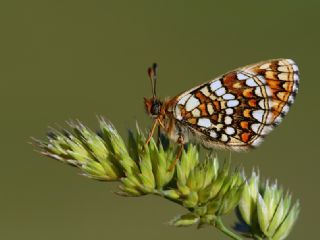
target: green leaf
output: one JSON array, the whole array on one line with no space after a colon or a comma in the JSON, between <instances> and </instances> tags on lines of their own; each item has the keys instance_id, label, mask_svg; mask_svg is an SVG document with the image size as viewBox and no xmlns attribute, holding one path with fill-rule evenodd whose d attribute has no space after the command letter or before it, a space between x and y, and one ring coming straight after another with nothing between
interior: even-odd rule
<instances>
[{"instance_id":1,"label":"green leaf","mask_svg":"<svg viewBox=\"0 0 320 240\"><path fill-rule=\"evenodd\" d=\"M298 201L292 208L289 213L286 217L284 221L276 232L272 239L275 240L281 240L286 238L289 234L292 229L293 226L296 221L299 214L300 209L300 205Z\"/></svg>"},{"instance_id":2,"label":"green leaf","mask_svg":"<svg viewBox=\"0 0 320 240\"><path fill-rule=\"evenodd\" d=\"M141 173L140 172L139 176L143 185L147 188L151 189L155 189L155 180L154 178L152 165L150 153L148 149L146 147L145 151L142 156L141 156L139 165Z\"/></svg>"},{"instance_id":3,"label":"green leaf","mask_svg":"<svg viewBox=\"0 0 320 240\"><path fill-rule=\"evenodd\" d=\"M268 210L266 205L261 195L258 193L257 209L258 219L260 227L260 228L264 234L267 234L267 229L269 225L269 223L268 218L269 220L268 214Z\"/></svg>"},{"instance_id":4,"label":"green leaf","mask_svg":"<svg viewBox=\"0 0 320 240\"><path fill-rule=\"evenodd\" d=\"M241 198L240 199L239 206L239 210L243 219L247 225L248 223L249 227L252 223L252 221L251 220L254 209L253 201L252 200L250 190L248 183L247 182L244 186Z\"/></svg>"},{"instance_id":5,"label":"green leaf","mask_svg":"<svg viewBox=\"0 0 320 240\"><path fill-rule=\"evenodd\" d=\"M193 225L199 222L200 218L197 216L191 213L187 213L189 214L182 215L177 217L170 221L170 224L177 227L184 227Z\"/></svg>"},{"instance_id":6,"label":"green leaf","mask_svg":"<svg viewBox=\"0 0 320 240\"><path fill-rule=\"evenodd\" d=\"M283 199L281 199L277 206L276 210L273 216L268 229L268 233L267 236L273 236L275 232L281 223L283 219L284 215L284 210Z\"/></svg>"},{"instance_id":7,"label":"green leaf","mask_svg":"<svg viewBox=\"0 0 320 240\"><path fill-rule=\"evenodd\" d=\"M179 199L180 197L179 191L172 189L171 190L167 190L161 191L164 196L171 199Z\"/></svg>"},{"instance_id":8,"label":"green leaf","mask_svg":"<svg viewBox=\"0 0 320 240\"><path fill-rule=\"evenodd\" d=\"M187 197L183 202L183 205L188 208L193 208L197 205L198 201L198 194L195 192L190 192L190 193Z\"/></svg>"}]
</instances>

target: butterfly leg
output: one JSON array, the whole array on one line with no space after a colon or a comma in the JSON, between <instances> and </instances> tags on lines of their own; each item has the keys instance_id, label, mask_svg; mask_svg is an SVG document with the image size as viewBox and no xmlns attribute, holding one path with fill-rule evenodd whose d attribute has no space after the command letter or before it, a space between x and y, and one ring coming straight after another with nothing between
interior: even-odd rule
<instances>
[{"instance_id":1,"label":"butterfly leg","mask_svg":"<svg viewBox=\"0 0 320 240\"><path fill-rule=\"evenodd\" d=\"M152 128L150 132L147 140L145 144L148 144L149 143L151 139L158 124L158 119L156 119L153 124Z\"/></svg>"},{"instance_id":2,"label":"butterfly leg","mask_svg":"<svg viewBox=\"0 0 320 240\"><path fill-rule=\"evenodd\" d=\"M157 134L157 146L159 149L160 143L161 132L160 125L158 125Z\"/></svg>"},{"instance_id":3,"label":"butterfly leg","mask_svg":"<svg viewBox=\"0 0 320 240\"><path fill-rule=\"evenodd\" d=\"M175 166L180 158L183 150L184 144L184 140L182 135L180 134L178 138L177 142L179 145L179 147L177 155L175 159L171 164L168 170L168 171L172 172L175 167Z\"/></svg>"},{"instance_id":4,"label":"butterfly leg","mask_svg":"<svg viewBox=\"0 0 320 240\"><path fill-rule=\"evenodd\" d=\"M161 119L157 118L154 122L152 128L150 132L147 140L145 144L148 144L150 141L154 133L156 128L158 125L158 124L162 127L164 128L163 121L162 123ZM158 129L158 132L160 132L160 129Z\"/></svg>"}]
</instances>

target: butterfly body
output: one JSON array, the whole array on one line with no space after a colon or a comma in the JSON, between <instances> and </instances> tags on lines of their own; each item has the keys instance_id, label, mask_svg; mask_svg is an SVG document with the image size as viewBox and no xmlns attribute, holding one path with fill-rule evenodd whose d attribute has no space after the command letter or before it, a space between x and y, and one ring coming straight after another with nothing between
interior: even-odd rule
<instances>
[{"instance_id":1,"label":"butterfly body","mask_svg":"<svg viewBox=\"0 0 320 240\"><path fill-rule=\"evenodd\" d=\"M206 83L202 84L171 99L163 101L159 101L155 96L151 99L145 99L145 103L147 111L152 117L158 121L171 140L176 141L182 141L185 143L193 139L199 141L205 146L211 148L226 148L237 151L247 150L256 147L261 143L263 139L274 127L279 124L293 102L298 89L299 74L297 65L291 59L275 59L261 62L236 69L218 77Z\"/></svg>"}]
</instances>

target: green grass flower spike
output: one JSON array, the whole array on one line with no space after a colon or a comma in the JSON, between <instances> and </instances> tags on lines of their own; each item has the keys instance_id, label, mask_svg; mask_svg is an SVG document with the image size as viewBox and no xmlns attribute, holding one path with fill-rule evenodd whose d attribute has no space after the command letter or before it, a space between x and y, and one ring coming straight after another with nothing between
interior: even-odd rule
<instances>
[{"instance_id":1,"label":"green grass flower spike","mask_svg":"<svg viewBox=\"0 0 320 240\"><path fill-rule=\"evenodd\" d=\"M69 124L72 131L62 130L63 131L51 130L47 137L47 141L34 140L41 154L79 168L83 176L102 181L119 181L120 183L117 193L122 196L140 196L148 194L154 194L181 205L186 209L186 213L174 218L170 223L175 226L186 226L195 225L199 227L212 226L221 231L232 239L242 239L241 235L230 230L224 225L222 220L223 216L237 210L240 220L235 229L244 236L254 239L284 239L288 234L297 218L299 211L299 203L294 204L291 208L291 196L285 193L274 184L270 186L268 182L264 184L260 183L259 178L254 171L249 181L244 177L243 170L231 167L230 161L226 161L221 164L216 156L208 155L203 161L199 157L199 145L188 144L183 151L180 159L172 172L168 170L178 151L176 144L170 143L164 138L163 144L158 144L152 139L148 145L145 144L146 140L145 136L137 126L135 133L129 131L128 144L124 141L111 123L101 118L99 118L100 130L96 133L79 122ZM246 231L242 230L244 225Z\"/></svg>"},{"instance_id":2,"label":"green grass flower spike","mask_svg":"<svg viewBox=\"0 0 320 240\"><path fill-rule=\"evenodd\" d=\"M292 196L288 193L284 193L283 189L279 187L277 183L269 184L269 180L264 183L260 182L260 176L253 171L251 178L245 184L241 199L238 206L240 223L237 225L238 229L242 224L242 229L246 229L242 233L247 236L252 236L257 239L269 239L278 240L285 239L289 234L299 214L300 209L300 205L298 201L292 205Z\"/></svg>"}]
</instances>

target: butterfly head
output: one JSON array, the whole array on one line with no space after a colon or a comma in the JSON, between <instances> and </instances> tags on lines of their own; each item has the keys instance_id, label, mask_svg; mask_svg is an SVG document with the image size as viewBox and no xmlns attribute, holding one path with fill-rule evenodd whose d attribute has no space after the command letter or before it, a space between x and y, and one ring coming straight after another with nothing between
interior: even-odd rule
<instances>
[{"instance_id":1,"label":"butterfly head","mask_svg":"<svg viewBox=\"0 0 320 240\"><path fill-rule=\"evenodd\" d=\"M161 113L162 102L160 100L151 98L152 99L149 99L145 98L144 101L145 101L145 105L147 113L153 118L158 118Z\"/></svg>"},{"instance_id":2,"label":"butterfly head","mask_svg":"<svg viewBox=\"0 0 320 240\"><path fill-rule=\"evenodd\" d=\"M148 75L150 79L151 83L152 91L152 98L149 99L145 98L144 99L145 107L148 114L153 118L157 118L161 115L162 105L162 101L160 101L157 97L156 92L157 72L157 64L155 63L150 67L148 69Z\"/></svg>"}]
</instances>

